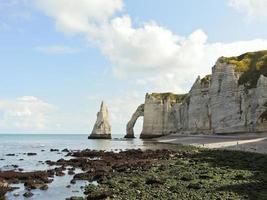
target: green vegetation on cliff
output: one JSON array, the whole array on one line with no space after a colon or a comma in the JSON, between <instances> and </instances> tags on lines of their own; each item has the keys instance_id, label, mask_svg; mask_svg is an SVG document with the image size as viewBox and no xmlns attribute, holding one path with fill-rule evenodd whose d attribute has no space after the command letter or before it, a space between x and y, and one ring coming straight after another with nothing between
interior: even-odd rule
<instances>
[{"instance_id":1,"label":"green vegetation on cliff","mask_svg":"<svg viewBox=\"0 0 267 200\"><path fill-rule=\"evenodd\" d=\"M151 96L158 100L165 100L170 99L168 100L174 101L178 103L182 103L182 102L185 98L188 95L186 94L181 94L165 93L152 93Z\"/></svg>"},{"instance_id":2,"label":"green vegetation on cliff","mask_svg":"<svg viewBox=\"0 0 267 200\"><path fill-rule=\"evenodd\" d=\"M201 79L201 85L207 85L211 83L211 75L209 75L211 74L207 75Z\"/></svg>"},{"instance_id":3,"label":"green vegetation on cliff","mask_svg":"<svg viewBox=\"0 0 267 200\"><path fill-rule=\"evenodd\" d=\"M236 57L232 57L226 58L225 57L221 58L221 61L224 62L235 65L235 71L241 73L242 73L238 81L240 85L244 85L247 89L255 88L258 80L261 74L267 77L267 50L264 51L252 52L249 52Z\"/></svg>"}]
</instances>

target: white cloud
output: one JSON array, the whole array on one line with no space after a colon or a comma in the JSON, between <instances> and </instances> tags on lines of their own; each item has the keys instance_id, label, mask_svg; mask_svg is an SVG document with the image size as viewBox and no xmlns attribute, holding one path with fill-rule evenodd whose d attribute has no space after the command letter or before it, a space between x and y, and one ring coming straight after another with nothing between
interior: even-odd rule
<instances>
[{"instance_id":1,"label":"white cloud","mask_svg":"<svg viewBox=\"0 0 267 200\"><path fill-rule=\"evenodd\" d=\"M24 96L13 100L0 100L0 111L2 114L0 117L0 128L8 130L24 130L28 131L37 130L46 130L49 119L49 114L54 108L53 106L33 96Z\"/></svg>"},{"instance_id":2,"label":"white cloud","mask_svg":"<svg viewBox=\"0 0 267 200\"><path fill-rule=\"evenodd\" d=\"M50 54L72 54L78 52L78 49L67 46L61 45L54 45L50 46L44 46L36 47L35 50L36 50L43 53Z\"/></svg>"},{"instance_id":3,"label":"white cloud","mask_svg":"<svg viewBox=\"0 0 267 200\"><path fill-rule=\"evenodd\" d=\"M123 4L122 0L72 0L68 1L64 0L37 0L37 6L49 16L55 19L56 28L66 33L75 33L84 34L90 42L94 41L105 55L112 61L114 74L119 77L131 77L131 79L135 79L138 84L146 84L146 87L157 91L168 90L168 91L181 92L189 89L186 83L194 81L197 76L209 73L217 58L221 56L226 56L237 55L249 51L267 49L267 40L259 40L243 41L228 43L208 43L208 37L202 29L196 30L186 37L174 33L167 28L160 26L155 22L145 23L141 26L135 28L132 23L131 17L126 15L112 18L112 16L122 10Z\"/></svg>"},{"instance_id":4,"label":"white cloud","mask_svg":"<svg viewBox=\"0 0 267 200\"><path fill-rule=\"evenodd\" d=\"M66 33L86 33L92 29L93 29L96 24L102 23L105 21L117 11L121 10L123 7L123 0L37 0L33 1L37 6L40 9L45 12L45 14L55 19L55 23L57 29Z\"/></svg>"},{"instance_id":5,"label":"white cloud","mask_svg":"<svg viewBox=\"0 0 267 200\"><path fill-rule=\"evenodd\" d=\"M133 24L130 16L125 15L121 16L120 12L123 7L123 0L56 0L37 0L37 6L47 15L53 18L57 29L65 33L80 34L88 38L89 43L94 41L101 50L112 62L115 75L122 77L126 77L138 85L144 86L148 92L157 91L186 92L198 75L203 75L211 73L211 69L218 57L237 55L249 51L254 51L263 49L267 49L267 39L258 39L247 41L240 41L228 43L212 43L208 42L208 36L202 29L196 30L187 36L183 36L175 33L165 27L159 25L155 22L144 23L143 25L136 27ZM120 125L124 126L137 106L144 101L144 94L138 94L135 98L135 94L122 95L110 101L111 115L112 124ZM245 4L240 4L241 0L237 1L231 0L231 6L235 7L246 8L251 5L258 7L263 4L258 3L256 4L251 1L244 0ZM253 14L255 11L248 11Z\"/></svg>"},{"instance_id":6,"label":"white cloud","mask_svg":"<svg viewBox=\"0 0 267 200\"><path fill-rule=\"evenodd\" d=\"M229 5L234 8L238 10L246 12L250 17L255 17L259 16L260 17L262 16L267 17L266 6L267 8L267 1L265 0L229 0Z\"/></svg>"}]
</instances>

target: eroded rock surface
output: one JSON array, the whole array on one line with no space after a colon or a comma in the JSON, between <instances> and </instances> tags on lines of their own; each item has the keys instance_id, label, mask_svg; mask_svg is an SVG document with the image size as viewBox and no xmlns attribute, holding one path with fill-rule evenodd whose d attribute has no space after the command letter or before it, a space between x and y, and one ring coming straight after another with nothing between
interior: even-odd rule
<instances>
[{"instance_id":1,"label":"eroded rock surface","mask_svg":"<svg viewBox=\"0 0 267 200\"><path fill-rule=\"evenodd\" d=\"M108 109L105 103L102 101L101 105L100 110L97 115L97 119L94 126L93 130L90 136L89 135L89 139L111 139L111 126L109 122L109 118Z\"/></svg>"},{"instance_id":2,"label":"eroded rock surface","mask_svg":"<svg viewBox=\"0 0 267 200\"><path fill-rule=\"evenodd\" d=\"M131 120L128 122L126 130L127 132L127 136L126 134L125 138L132 138L136 137L134 135L134 126L136 122L139 117L144 116L144 104L141 104L137 109L133 115L132 116Z\"/></svg>"},{"instance_id":3,"label":"eroded rock surface","mask_svg":"<svg viewBox=\"0 0 267 200\"><path fill-rule=\"evenodd\" d=\"M144 108L144 118L143 129L141 133L141 138L151 138L176 133L192 134L196 133L211 134L241 133L252 132L267 132L267 51L247 53L237 57L226 58L220 57L212 69L212 74L202 78L198 77L188 94L180 95L169 93L158 93L146 94ZM130 123L135 120L135 113L132 119L127 125L127 133L133 135L133 127L134 123Z\"/></svg>"}]
</instances>

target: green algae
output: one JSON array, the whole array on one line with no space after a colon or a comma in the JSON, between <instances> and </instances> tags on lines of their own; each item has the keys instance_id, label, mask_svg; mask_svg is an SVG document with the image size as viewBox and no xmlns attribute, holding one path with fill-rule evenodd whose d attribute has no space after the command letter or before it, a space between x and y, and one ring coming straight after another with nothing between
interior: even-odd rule
<instances>
[{"instance_id":1,"label":"green algae","mask_svg":"<svg viewBox=\"0 0 267 200\"><path fill-rule=\"evenodd\" d=\"M160 160L147 170L139 170L118 174L110 179L102 181L98 186L88 186L87 193L94 190L94 193L108 192L110 199L122 200L123 199L145 199L147 200L158 199L219 199L223 200L230 199L266 199L267 195L267 155L245 152L222 150L207 150L191 148L177 150L182 152L187 152L186 156L180 157L176 157L166 160Z\"/></svg>"}]
</instances>

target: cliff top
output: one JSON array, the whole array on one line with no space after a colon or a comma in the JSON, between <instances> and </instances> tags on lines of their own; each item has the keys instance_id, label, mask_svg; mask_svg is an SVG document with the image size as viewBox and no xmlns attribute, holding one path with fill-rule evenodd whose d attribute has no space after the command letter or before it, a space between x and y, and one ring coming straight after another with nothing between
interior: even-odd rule
<instances>
[{"instance_id":1,"label":"cliff top","mask_svg":"<svg viewBox=\"0 0 267 200\"><path fill-rule=\"evenodd\" d=\"M241 75L238 81L240 85L244 85L247 89L255 88L257 85L258 80L260 77L260 75L263 75L267 77L267 50L263 50L265 51L250 52L234 57L223 57L218 60L221 62L226 62L226 63L235 65L235 71L239 73L241 73Z\"/></svg>"},{"instance_id":2,"label":"cliff top","mask_svg":"<svg viewBox=\"0 0 267 200\"><path fill-rule=\"evenodd\" d=\"M185 98L188 95L186 94L176 94L172 93L168 92L170 93L152 93L151 96L158 100L165 100L170 99L172 101L176 101L177 103L181 103Z\"/></svg>"}]
</instances>

